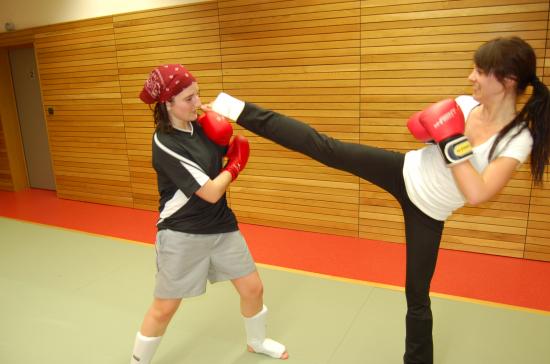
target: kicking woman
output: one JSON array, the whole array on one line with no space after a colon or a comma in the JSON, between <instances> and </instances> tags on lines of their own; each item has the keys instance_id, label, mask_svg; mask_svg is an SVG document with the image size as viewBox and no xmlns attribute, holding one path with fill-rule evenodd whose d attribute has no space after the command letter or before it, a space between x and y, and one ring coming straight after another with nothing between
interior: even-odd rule
<instances>
[{"instance_id":1,"label":"kicking woman","mask_svg":"<svg viewBox=\"0 0 550 364\"><path fill-rule=\"evenodd\" d=\"M414 136L430 144L424 148L403 154L363 145L343 142L324 135L302 122L239 100L222 93L210 106L204 106L232 119L245 128L290 149L304 154L328 166L349 172L385 189L398 200L403 210L407 243L406 290L407 306L404 363L433 363L432 317L429 294L431 280L434 273L444 222L452 212L467 203L475 205L488 201L507 184L515 170L530 156L532 177L536 183L541 183L549 156L550 134L550 101L548 89L536 76L536 58L532 47L519 37L495 39L484 44L474 53L474 68L469 77L473 87L473 95L444 100L412 116L407 125ZM534 92L520 112L516 111L517 100L530 84Z\"/></svg>"}]
</instances>

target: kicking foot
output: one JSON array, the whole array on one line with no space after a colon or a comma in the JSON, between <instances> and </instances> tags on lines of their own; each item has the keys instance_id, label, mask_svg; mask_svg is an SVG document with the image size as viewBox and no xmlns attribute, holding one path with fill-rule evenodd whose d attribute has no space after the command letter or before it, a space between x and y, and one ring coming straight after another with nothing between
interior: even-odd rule
<instances>
[{"instance_id":1,"label":"kicking foot","mask_svg":"<svg viewBox=\"0 0 550 364\"><path fill-rule=\"evenodd\" d=\"M258 353L267 355L271 357L280 359L284 360L288 359L289 355L284 345L273 340L268 338L266 338L261 345L257 345L260 347L256 347L256 351L250 344L247 348L250 353Z\"/></svg>"}]
</instances>

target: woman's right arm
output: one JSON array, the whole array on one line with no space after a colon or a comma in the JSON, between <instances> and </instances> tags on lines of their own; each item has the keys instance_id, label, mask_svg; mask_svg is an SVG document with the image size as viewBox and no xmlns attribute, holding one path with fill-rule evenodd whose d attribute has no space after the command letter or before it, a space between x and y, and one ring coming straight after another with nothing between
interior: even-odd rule
<instances>
[{"instance_id":1,"label":"woman's right arm","mask_svg":"<svg viewBox=\"0 0 550 364\"><path fill-rule=\"evenodd\" d=\"M249 156L249 145L248 141L244 136L236 135L230 142L225 156L227 159L227 163L223 169L213 181L209 179L194 193L207 202L213 203L217 202L224 194L230 183L235 180L240 173L246 166Z\"/></svg>"},{"instance_id":2,"label":"woman's right arm","mask_svg":"<svg viewBox=\"0 0 550 364\"><path fill-rule=\"evenodd\" d=\"M212 180L208 180L204 185L195 192L196 195L202 199L210 203L216 203L225 193L232 180L232 176L230 172L223 170L217 177Z\"/></svg>"},{"instance_id":3,"label":"woman's right arm","mask_svg":"<svg viewBox=\"0 0 550 364\"><path fill-rule=\"evenodd\" d=\"M499 157L490 163L481 174L477 172L469 161L463 162L450 167L457 186L464 196L468 204L475 206L488 201L496 195L509 181L521 162L511 157Z\"/></svg>"}]
</instances>

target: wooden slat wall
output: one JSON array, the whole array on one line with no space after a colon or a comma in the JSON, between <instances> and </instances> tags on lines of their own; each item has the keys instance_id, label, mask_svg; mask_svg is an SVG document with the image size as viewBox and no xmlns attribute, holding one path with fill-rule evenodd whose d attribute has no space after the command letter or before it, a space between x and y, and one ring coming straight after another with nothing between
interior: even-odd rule
<instances>
[{"instance_id":1,"label":"wooden slat wall","mask_svg":"<svg viewBox=\"0 0 550 364\"><path fill-rule=\"evenodd\" d=\"M3 107L0 111L0 190L14 190L14 187L12 175L10 168L8 151L5 132L3 126L4 120L2 119L2 115L5 114ZM9 63L8 52L4 52L0 54L0 64L8 65ZM8 70L4 70L0 68L0 80L8 80L10 79ZM3 97L7 97L2 90L0 90L0 95L1 93Z\"/></svg>"},{"instance_id":2,"label":"wooden slat wall","mask_svg":"<svg viewBox=\"0 0 550 364\"><path fill-rule=\"evenodd\" d=\"M0 33L0 47L18 47L22 45L32 44L35 38L35 34L40 30L37 28L31 28L33 29L28 29L12 32Z\"/></svg>"},{"instance_id":3,"label":"wooden slat wall","mask_svg":"<svg viewBox=\"0 0 550 364\"><path fill-rule=\"evenodd\" d=\"M8 49L4 47L0 49L0 156L0 189L18 191L29 187L23 145L21 142L21 134L17 112L17 107L14 88L12 86L12 78L9 54Z\"/></svg>"},{"instance_id":4,"label":"wooden slat wall","mask_svg":"<svg viewBox=\"0 0 550 364\"><path fill-rule=\"evenodd\" d=\"M358 142L359 110L360 9L358 1L294 0L276 2L270 1L236 0L219 2L224 89L229 93L305 121L330 135L346 140ZM359 186L357 177L331 169L300 155L239 129L251 142L251 156L246 170L231 189L231 206L243 222L347 235L357 236Z\"/></svg>"},{"instance_id":5,"label":"wooden slat wall","mask_svg":"<svg viewBox=\"0 0 550 364\"><path fill-rule=\"evenodd\" d=\"M222 88L222 79L217 6L214 1L181 7L133 13L114 17L115 36L117 45L117 54L122 96L126 137L127 141L134 206L139 208L158 209L158 196L155 173L151 167L151 138L154 128L151 110L141 102L138 96L149 73L157 65L171 63L180 63L186 66L199 81L201 96L204 100L212 100Z\"/></svg>"},{"instance_id":6,"label":"wooden slat wall","mask_svg":"<svg viewBox=\"0 0 550 364\"><path fill-rule=\"evenodd\" d=\"M121 101L112 18L107 17L44 28L41 32L36 35L35 46L40 78L58 195L65 198L132 207L125 132ZM46 111L50 107L54 109L54 115L49 115Z\"/></svg>"},{"instance_id":7,"label":"wooden slat wall","mask_svg":"<svg viewBox=\"0 0 550 364\"><path fill-rule=\"evenodd\" d=\"M45 27L14 34L0 34L0 46L14 46L35 39L45 109L54 106L55 114L47 119L59 196L67 198L157 210L156 179L151 167L150 146L153 129L152 113L137 97L150 70L161 63L183 63L198 77L204 103L212 100L220 90L298 118L335 137L400 151L422 146L411 137L404 124L412 113L440 99L471 92L467 78L472 66L472 53L481 43L497 36L516 34L528 40L541 60L548 62L548 0L468 0L446 1L418 0L357 0L347 1L309 0L219 0ZM248 136L252 147L249 165L230 190L230 204L242 222L398 242L405 241L401 211L391 195L353 176L326 167L237 127L236 132ZM447 223L442 246L447 248L550 261L550 186L532 188L527 163L515 175L499 196L482 206L461 208ZM550 71L541 64L538 72L550 84ZM2 168L2 141L0 137L0 174Z\"/></svg>"},{"instance_id":8,"label":"wooden slat wall","mask_svg":"<svg viewBox=\"0 0 550 364\"><path fill-rule=\"evenodd\" d=\"M467 77L472 68L472 53L483 42L501 35L517 35L523 37L536 49L538 57L544 57L548 12L548 3L518 0L484 1L420 2L416 0L395 2L387 0L362 0L362 65L361 142L391 149L404 151L422 146L407 132L405 121L413 112L443 98L471 93ZM480 207L465 207L456 212L446 224L442 245L443 247L519 257L523 256L531 185L528 167L524 166L496 198ZM362 181L361 188L360 237L404 242L404 230L400 208L392 197L378 188Z\"/></svg>"},{"instance_id":9,"label":"wooden slat wall","mask_svg":"<svg viewBox=\"0 0 550 364\"><path fill-rule=\"evenodd\" d=\"M13 190L13 183L10 171L7 150L1 118L0 119L0 190Z\"/></svg>"},{"instance_id":10,"label":"wooden slat wall","mask_svg":"<svg viewBox=\"0 0 550 364\"><path fill-rule=\"evenodd\" d=\"M550 174L547 170L545 174L545 186L535 186L531 192L529 215L524 258L534 259L550 261ZM550 31L547 30L546 43L544 57L540 57L543 61L543 82L548 85L550 81ZM550 20L549 18L547 29L550 29Z\"/></svg>"},{"instance_id":11,"label":"wooden slat wall","mask_svg":"<svg viewBox=\"0 0 550 364\"><path fill-rule=\"evenodd\" d=\"M545 178L545 185L540 187L535 187L531 192L529 215L527 232L524 258L550 261L550 221L549 217L550 213L550 175L546 171Z\"/></svg>"}]
</instances>

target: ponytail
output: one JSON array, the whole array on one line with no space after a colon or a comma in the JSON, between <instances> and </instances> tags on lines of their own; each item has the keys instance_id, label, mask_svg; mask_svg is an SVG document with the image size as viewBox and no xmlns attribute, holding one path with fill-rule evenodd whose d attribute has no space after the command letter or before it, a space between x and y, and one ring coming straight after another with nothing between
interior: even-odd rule
<instances>
[{"instance_id":1,"label":"ponytail","mask_svg":"<svg viewBox=\"0 0 550 364\"><path fill-rule=\"evenodd\" d=\"M532 81L533 89L533 93L524 107L519 114L526 119L533 138L533 146L530 159L531 165L531 173L536 185L542 184L546 164L549 162L550 132L550 93L546 85L535 76Z\"/></svg>"},{"instance_id":2,"label":"ponytail","mask_svg":"<svg viewBox=\"0 0 550 364\"><path fill-rule=\"evenodd\" d=\"M545 168L549 161L550 143L550 93L546 85L535 75L529 82L533 87L533 92L527 102L522 109L510 123L499 132L489 154L489 160L491 160L497 145L502 138L511 130L517 127L518 131L512 137L517 136L524 128L528 128L533 138L533 145L530 157L531 169L531 175L536 185L541 185L543 180Z\"/></svg>"}]
</instances>

